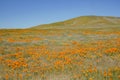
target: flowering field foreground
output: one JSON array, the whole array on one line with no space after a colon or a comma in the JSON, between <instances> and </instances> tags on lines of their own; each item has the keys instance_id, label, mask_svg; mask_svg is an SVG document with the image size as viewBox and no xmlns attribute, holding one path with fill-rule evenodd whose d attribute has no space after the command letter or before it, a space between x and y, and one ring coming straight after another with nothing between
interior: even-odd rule
<instances>
[{"instance_id":1,"label":"flowering field foreground","mask_svg":"<svg viewBox=\"0 0 120 80\"><path fill-rule=\"evenodd\" d=\"M32 29L16 30L0 30L0 80L120 80L120 27L115 27L117 28L110 28L106 29L102 28L98 29L69 29L64 30L60 29L54 29L48 30L50 29L36 30Z\"/></svg>"}]
</instances>

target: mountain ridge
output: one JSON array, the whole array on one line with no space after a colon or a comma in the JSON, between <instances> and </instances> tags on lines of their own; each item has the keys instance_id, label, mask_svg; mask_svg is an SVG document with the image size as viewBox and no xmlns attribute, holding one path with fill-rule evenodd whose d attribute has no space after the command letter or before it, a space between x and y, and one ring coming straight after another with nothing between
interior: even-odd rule
<instances>
[{"instance_id":1,"label":"mountain ridge","mask_svg":"<svg viewBox=\"0 0 120 80\"><path fill-rule=\"evenodd\" d=\"M114 25L120 25L120 17L106 16L82 16L74 18L67 20L58 22L47 24L40 25L31 27L33 29L60 29L69 28L73 28L77 27L78 29L78 27L89 26L99 26Z\"/></svg>"}]
</instances>

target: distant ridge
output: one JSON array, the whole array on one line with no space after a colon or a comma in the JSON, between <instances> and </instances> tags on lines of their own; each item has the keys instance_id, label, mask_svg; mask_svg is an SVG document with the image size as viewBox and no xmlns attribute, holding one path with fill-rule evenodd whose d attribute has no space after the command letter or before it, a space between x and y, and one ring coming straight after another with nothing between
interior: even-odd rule
<instances>
[{"instance_id":1,"label":"distant ridge","mask_svg":"<svg viewBox=\"0 0 120 80\"><path fill-rule=\"evenodd\" d=\"M120 25L120 17L105 16L82 16L78 17L67 20L59 22L57 22L49 24L45 24L32 27L30 28L35 29L73 29L77 28L77 29L82 27L89 26L101 26L116 25Z\"/></svg>"}]
</instances>

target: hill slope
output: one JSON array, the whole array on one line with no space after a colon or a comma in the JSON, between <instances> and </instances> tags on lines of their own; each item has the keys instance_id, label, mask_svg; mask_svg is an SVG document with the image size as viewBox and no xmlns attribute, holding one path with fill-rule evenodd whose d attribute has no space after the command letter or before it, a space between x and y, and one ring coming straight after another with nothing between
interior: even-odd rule
<instances>
[{"instance_id":1,"label":"hill slope","mask_svg":"<svg viewBox=\"0 0 120 80\"><path fill-rule=\"evenodd\" d=\"M32 29L77 29L85 27L89 27L87 26L91 27L95 27L98 26L96 27L101 26L112 26L110 25L114 26L112 25L116 26L114 25L120 25L120 18L118 17L103 16L83 16L79 17L68 20L60 22L57 22L49 24L45 24L32 27Z\"/></svg>"}]
</instances>

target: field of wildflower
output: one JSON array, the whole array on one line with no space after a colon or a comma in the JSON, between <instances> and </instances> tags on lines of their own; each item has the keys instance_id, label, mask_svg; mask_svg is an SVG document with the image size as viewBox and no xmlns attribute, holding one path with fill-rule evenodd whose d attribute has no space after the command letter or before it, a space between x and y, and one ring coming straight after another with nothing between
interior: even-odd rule
<instances>
[{"instance_id":1,"label":"field of wildflower","mask_svg":"<svg viewBox=\"0 0 120 80\"><path fill-rule=\"evenodd\" d=\"M120 27L111 27L105 28L101 27L101 28L94 27L94 28L72 29L39 29L41 30L33 29L1 29L0 32L0 80L120 80Z\"/></svg>"}]
</instances>

